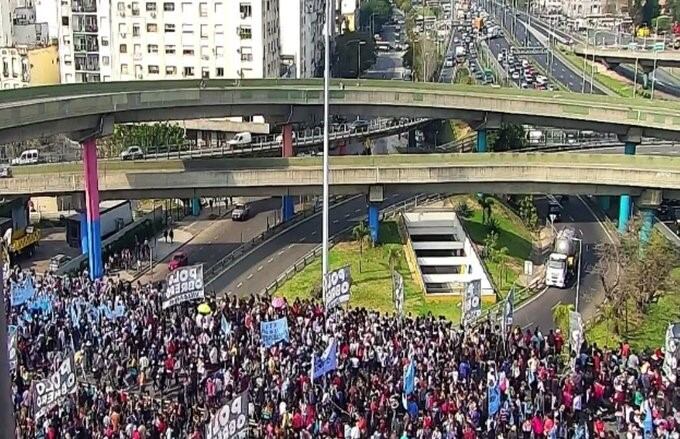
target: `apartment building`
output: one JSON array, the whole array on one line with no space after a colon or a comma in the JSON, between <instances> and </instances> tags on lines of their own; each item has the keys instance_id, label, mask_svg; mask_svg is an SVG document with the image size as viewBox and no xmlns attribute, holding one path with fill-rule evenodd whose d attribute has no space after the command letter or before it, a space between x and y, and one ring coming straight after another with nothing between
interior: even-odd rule
<instances>
[{"instance_id":1,"label":"apartment building","mask_svg":"<svg viewBox=\"0 0 680 439\"><path fill-rule=\"evenodd\" d=\"M83 82L121 80L138 80L278 77L280 68L279 25L279 0L204 1L200 0L174 1L61 0L62 23L59 42L62 55L62 82Z\"/></svg>"},{"instance_id":2,"label":"apartment building","mask_svg":"<svg viewBox=\"0 0 680 439\"><path fill-rule=\"evenodd\" d=\"M339 16L338 18L340 22L340 33L358 31L360 26L359 22L360 0L340 0Z\"/></svg>"},{"instance_id":3,"label":"apartment building","mask_svg":"<svg viewBox=\"0 0 680 439\"><path fill-rule=\"evenodd\" d=\"M325 0L280 0L280 19L281 57L286 69L285 76L291 78L310 78L315 76L323 66L324 46L323 34L325 23Z\"/></svg>"}]
</instances>

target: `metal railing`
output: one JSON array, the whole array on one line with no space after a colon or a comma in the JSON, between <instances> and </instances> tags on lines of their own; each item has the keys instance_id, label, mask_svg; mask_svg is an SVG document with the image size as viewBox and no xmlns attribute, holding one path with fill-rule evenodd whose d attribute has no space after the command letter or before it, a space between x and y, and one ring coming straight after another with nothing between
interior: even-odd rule
<instances>
[{"instance_id":1,"label":"metal railing","mask_svg":"<svg viewBox=\"0 0 680 439\"><path fill-rule=\"evenodd\" d=\"M259 292L259 296L270 296L274 293L288 280L301 271L321 255L322 249L320 244L311 250L297 261L283 273L271 284ZM418 195L410 199L387 207L380 212L380 220L388 217L404 211L404 210L416 207L424 203L429 203L443 199L447 195L439 194L433 194L431 195ZM329 239L329 247L333 247L341 237L354 227L354 224L334 234Z\"/></svg>"},{"instance_id":2,"label":"metal railing","mask_svg":"<svg viewBox=\"0 0 680 439\"><path fill-rule=\"evenodd\" d=\"M220 141L217 145L206 148L202 148L189 143L178 146L173 145L167 146L163 145L144 147L147 151L157 151L145 153L144 159L184 159L218 157L231 157L272 153L282 148L282 142L279 136L272 135L256 137L253 142L243 146L230 146L227 141ZM352 128L351 123L338 126L336 130L328 134L331 142L345 141L379 135L407 131L424 123L429 119L419 118L412 118L386 119L383 118L369 121L369 125L359 128ZM293 147L298 151L302 152L306 149L310 149L323 144L323 132L321 127L296 132L302 134L299 138L297 133L293 139ZM121 157L108 157L104 160L119 160Z\"/></svg>"},{"instance_id":3,"label":"metal railing","mask_svg":"<svg viewBox=\"0 0 680 439\"><path fill-rule=\"evenodd\" d=\"M222 258L217 262L204 270L204 276L206 284L211 282L240 258L249 252L263 242L274 236L287 230L296 225L304 219L314 215L321 211L321 205L314 203L310 208L304 209L293 216L290 220L276 224L256 236L245 242ZM339 196L331 197L330 202L330 206L358 196Z\"/></svg>"}]
</instances>

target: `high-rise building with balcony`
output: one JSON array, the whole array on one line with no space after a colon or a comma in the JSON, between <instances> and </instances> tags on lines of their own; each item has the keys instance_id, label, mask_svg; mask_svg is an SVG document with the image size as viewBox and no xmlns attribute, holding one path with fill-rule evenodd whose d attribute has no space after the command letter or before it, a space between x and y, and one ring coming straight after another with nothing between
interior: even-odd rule
<instances>
[{"instance_id":1,"label":"high-rise building with balcony","mask_svg":"<svg viewBox=\"0 0 680 439\"><path fill-rule=\"evenodd\" d=\"M278 77L280 68L279 43L279 0L232 0L138 1L62 0L62 24L60 34L60 46L62 50L62 82L88 82L92 81L212 78L249 78Z\"/></svg>"},{"instance_id":2,"label":"high-rise building with balcony","mask_svg":"<svg viewBox=\"0 0 680 439\"><path fill-rule=\"evenodd\" d=\"M281 57L287 68L285 76L293 78L310 78L319 74L323 66L324 46L323 32L325 24L325 0L280 0Z\"/></svg>"}]
</instances>

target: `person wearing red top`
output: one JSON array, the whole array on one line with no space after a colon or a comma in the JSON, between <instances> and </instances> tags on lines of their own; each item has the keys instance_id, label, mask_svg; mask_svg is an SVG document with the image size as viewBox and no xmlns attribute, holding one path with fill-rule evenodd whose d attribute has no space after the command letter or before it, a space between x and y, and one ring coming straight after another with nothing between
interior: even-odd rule
<instances>
[{"instance_id":1,"label":"person wearing red top","mask_svg":"<svg viewBox=\"0 0 680 439\"><path fill-rule=\"evenodd\" d=\"M470 424L466 424L464 429L463 432L463 439L475 439L476 435L475 431L471 428Z\"/></svg>"},{"instance_id":2,"label":"person wearing red top","mask_svg":"<svg viewBox=\"0 0 680 439\"><path fill-rule=\"evenodd\" d=\"M600 418L596 418L593 425L594 430L597 436L604 434L605 430L605 425L604 421Z\"/></svg>"},{"instance_id":3,"label":"person wearing red top","mask_svg":"<svg viewBox=\"0 0 680 439\"><path fill-rule=\"evenodd\" d=\"M304 428L303 416L302 415L299 411L296 411L293 416L292 421L292 426L295 431L298 432Z\"/></svg>"}]
</instances>

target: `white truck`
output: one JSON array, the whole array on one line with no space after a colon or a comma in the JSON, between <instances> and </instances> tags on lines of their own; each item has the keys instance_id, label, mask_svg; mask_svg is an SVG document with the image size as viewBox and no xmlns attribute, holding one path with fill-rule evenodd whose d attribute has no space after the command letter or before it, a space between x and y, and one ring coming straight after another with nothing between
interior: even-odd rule
<instances>
[{"instance_id":1,"label":"white truck","mask_svg":"<svg viewBox=\"0 0 680 439\"><path fill-rule=\"evenodd\" d=\"M545 281L546 285L559 288L566 288L570 280L576 272L579 256L575 230L572 228L566 228L559 231L555 239L553 252L549 256L546 265L546 277Z\"/></svg>"}]
</instances>

